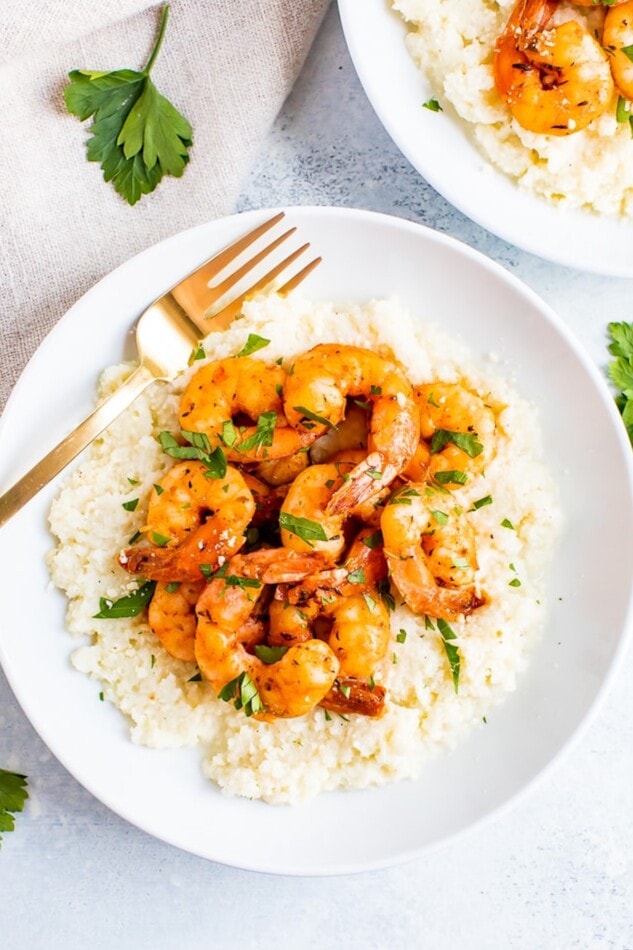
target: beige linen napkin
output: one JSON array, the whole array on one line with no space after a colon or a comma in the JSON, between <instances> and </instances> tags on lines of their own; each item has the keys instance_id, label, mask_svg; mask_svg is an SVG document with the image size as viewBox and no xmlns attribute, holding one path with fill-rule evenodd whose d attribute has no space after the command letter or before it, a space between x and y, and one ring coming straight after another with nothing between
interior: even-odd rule
<instances>
[{"instance_id":1,"label":"beige linen napkin","mask_svg":"<svg viewBox=\"0 0 633 950\"><path fill-rule=\"evenodd\" d=\"M2 341L1 408L25 363L47 331L90 286L124 260L165 237L231 211L248 172L304 60L329 0L172 0L166 37L151 76L159 89L189 120L195 133L191 159L181 179L165 177L155 191L130 208L102 178L98 163L88 163L85 156L86 125L66 113L62 92L70 69L142 68L154 43L161 5L150 0L23 0L0 10L0 327Z\"/></svg>"}]
</instances>

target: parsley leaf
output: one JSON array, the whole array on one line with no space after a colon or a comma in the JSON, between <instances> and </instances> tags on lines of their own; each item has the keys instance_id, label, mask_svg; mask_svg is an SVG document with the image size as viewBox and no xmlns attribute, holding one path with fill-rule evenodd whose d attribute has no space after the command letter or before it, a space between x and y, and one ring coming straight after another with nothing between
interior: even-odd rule
<instances>
[{"instance_id":1,"label":"parsley leaf","mask_svg":"<svg viewBox=\"0 0 633 950\"><path fill-rule=\"evenodd\" d=\"M431 455L440 452L448 443L452 443L458 448L465 452L469 457L474 458L483 453L483 446L477 439L476 435L467 433L442 429L437 429L433 435L430 446Z\"/></svg>"},{"instance_id":2,"label":"parsley leaf","mask_svg":"<svg viewBox=\"0 0 633 950\"><path fill-rule=\"evenodd\" d=\"M256 686L245 670L224 686L218 694L218 699L232 704L237 710L243 709L247 717L265 710Z\"/></svg>"},{"instance_id":3,"label":"parsley leaf","mask_svg":"<svg viewBox=\"0 0 633 950\"><path fill-rule=\"evenodd\" d=\"M94 619L111 619L127 617L134 617L140 614L151 599L156 585L156 581L147 581L135 591L115 601L101 597L99 601L99 612L94 615Z\"/></svg>"},{"instance_id":4,"label":"parsley leaf","mask_svg":"<svg viewBox=\"0 0 633 950\"><path fill-rule=\"evenodd\" d=\"M617 322L608 323L608 332L611 341L608 348L614 358L609 365L608 370L610 378L619 391L615 401L619 409L632 444L633 446L633 323Z\"/></svg>"},{"instance_id":5,"label":"parsley leaf","mask_svg":"<svg viewBox=\"0 0 633 950\"><path fill-rule=\"evenodd\" d=\"M188 149L192 142L192 130L190 124L158 90L150 78L150 73L161 47L167 24L169 4L162 8L158 38L147 63L142 71L123 69L108 72L74 69L69 74L70 82L64 91L66 106L69 112L83 121L92 117L87 148L88 161L99 161L105 181L111 181L116 191L132 206L143 196L154 190L164 175L181 176L189 159Z\"/></svg>"},{"instance_id":6,"label":"parsley leaf","mask_svg":"<svg viewBox=\"0 0 633 950\"><path fill-rule=\"evenodd\" d=\"M192 432L181 429L181 435L190 444L182 447L170 432L164 431L159 434L159 442L164 452L171 457L179 459L198 460L204 463L207 467L206 477L217 479L221 479L225 477L227 469L226 457L221 447L217 446L212 452L209 440L205 433Z\"/></svg>"},{"instance_id":7,"label":"parsley leaf","mask_svg":"<svg viewBox=\"0 0 633 950\"><path fill-rule=\"evenodd\" d=\"M247 340L241 350L237 353L237 357L242 357L247 356L269 345L270 340L253 333L249 333Z\"/></svg>"},{"instance_id":8,"label":"parsley leaf","mask_svg":"<svg viewBox=\"0 0 633 950\"><path fill-rule=\"evenodd\" d=\"M313 540L326 541L329 539L320 523L282 511L279 516L279 527L297 536L311 546Z\"/></svg>"},{"instance_id":9,"label":"parsley leaf","mask_svg":"<svg viewBox=\"0 0 633 950\"><path fill-rule=\"evenodd\" d=\"M457 638L456 635L448 623L443 618L437 618L437 628L441 636L451 671L455 692L458 693L461 659L458 645L451 642Z\"/></svg>"},{"instance_id":10,"label":"parsley leaf","mask_svg":"<svg viewBox=\"0 0 633 950\"><path fill-rule=\"evenodd\" d=\"M257 420L255 431L236 446L237 450L241 452L245 452L258 451L260 448L273 445L274 433L277 420L277 413L273 411L269 411L260 414Z\"/></svg>"},{"instance_id":11,"label":"parsley leaf","mask_svg":"<svg viewBox=\"0 0 633 950\"><path fill-rule=\"evenodd\" d=\"M0 848L2 839L2 833L13 831L15 826L14 814L23 810L25 801L28 797L26 776L6 770L0 768Z\"/></svg>"}]
</instances>

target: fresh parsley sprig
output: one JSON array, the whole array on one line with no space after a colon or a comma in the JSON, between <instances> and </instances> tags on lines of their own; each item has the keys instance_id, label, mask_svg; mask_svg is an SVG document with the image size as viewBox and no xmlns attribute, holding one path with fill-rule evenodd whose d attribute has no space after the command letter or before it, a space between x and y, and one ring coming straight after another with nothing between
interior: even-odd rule
<instances>
[{"instance_id":1,"label":"fresh parsley sprig","mask_svg":"<svg viewBox=\"0 0 633 950\"><path fill-rule=\"evenodd\" d=\"M620 411L630 439L633 446L633 323L619 322L608 323L608 332L611 342L608 348L610 353L615 357L608 366L609 377L619 391L615 399L617 405Z\"/></svg>"},{"instance_id":2,"label":"fresh parsley sprig","mask_svg":"<svg viewBox=\"0 0 633 950\"><path fill-rule=\"evenodd\" d=\"M189 159L188 149L192 143L192 129L186 118L159 92L149 76L164 39L170 5L162 7L158 37L146 65L141 71L122 69L109 72L75 69L69 73L70 82L64 91L66 106L69 112L83 121L92 117L87 148L88 161L99 161L105 181L111 181L116 191L131 205L154 190L164 175L181 176Z\"/></svg>"},{"instance_id":3,"label":"fresh parsley sprig","mask_svg":"<svg viewBox=\"0 0 633 950\"><path fill-rule=\"evenodd\" d=\"M21 774L5 770L0 768L0 848L2 840L2 833L13 831L15 827L15 814L22 811L28 796L26 776Z\"/></svg>"}]
</instances>

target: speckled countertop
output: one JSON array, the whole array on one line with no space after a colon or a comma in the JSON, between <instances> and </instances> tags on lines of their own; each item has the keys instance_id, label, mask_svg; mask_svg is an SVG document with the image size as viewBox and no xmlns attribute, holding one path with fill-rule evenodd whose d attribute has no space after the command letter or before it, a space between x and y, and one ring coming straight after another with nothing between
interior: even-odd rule
<instances>
[{"instance_id":1,"label":"speckled countertop","mask_svg":"<svg viewBox=\"0 0 633 950\"><path fill-rule=\"evenodd\" d=\"M0 673L0 762L30 772L31 800L14 834L6 835L0 859L0 944L22 950L58 948L152 948L235 947L241 950L276 948L467 948L474 950L513 948L633 948L633 657L629 654L593 723L554 771L510 812L427 858L387 870L337 878L280 878L225 868L181 852L134 829L93 798L53 758L25 718ZM245 185L236 210L276 205L334 204L378 210L421 222L464 241L510 269L553 306L601 367L607 362L605 328L608 320L631 320L631 282L584 274L539 260L500 241L463 217L421 179L384 133L356 77L344 43L337 12L332 7L300 79L265 144L260 160Z\"/></svg>"}]
</instances>

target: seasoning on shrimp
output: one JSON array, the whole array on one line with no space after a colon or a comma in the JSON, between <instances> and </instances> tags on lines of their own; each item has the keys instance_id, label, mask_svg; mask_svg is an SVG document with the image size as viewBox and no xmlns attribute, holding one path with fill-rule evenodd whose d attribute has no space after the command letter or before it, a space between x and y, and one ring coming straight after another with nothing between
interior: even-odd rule
<instances>
[{"instance_id":1,"label":"seasoning on shrimp","mask_svg":"<svg viewBox=\"0 0 633 950\"><path fill-rule=\"evenodd\" d=\"M241 684L245 673L254 686L260 702L253 714L255 718L266 720L301 716L315 707L331 689L338 673L339 663L332 649L321 640L313 639L292 645L276 663L268 664L247 649L262 642L265 636L265 623L256 615L257 605L266 587L254 593L238 586L228 586L223 578L214 578L206 587L196 606L197 628L195 651L199 668L217 694L222 693L229 684Z\"/></svg>"},{"instance_id":2,"label":"seasoning on shrimp","mask_svg":"<svg viewBox=\"0 0 633 950\"><path fill-rule=\"evenodd\" d=\"M322 436L328 426L337 426L344 419L348 397L360 397L367 403L370 413L367 457L353 468L343 485L335 491L328 505L328 514L352 513L358 505L375 499L403 470L415 451L419 436L419 420L410 382L395 363L361 347L332 344L321 344L298 357L284 383L284 411L290 425Z\"/></svg>"},{"instance_id":3,"label":"seasoning on shrimp","mask_svg":"<svg viewBox=\"0 0 633 950\"><path fill-rule=\"evenodd\" d=\"M159 482L160 493L155 489L150 499L146 524L143 530L154 546L140 546L127 549L119 558L120 565L128 572L143 575L154 580L173 581L200 580L202 566L214 567L238 551L246 541L245 532L255 512L255 503L242 475L236 468L228 465L223 478L208 478L205 464L197 461L186 461L175 464Z\"/></svg>"},{"instance_id":4,"label":"seasoning on shrimp","mask_svg":"<svg viewBox=\"0 0 633 950\"><path fill-rule=\"evenodd\" d=\"M385 553L393 582L411 611L431 617L453 620L480 607L484 602L476 590L477 563L474 533L465 513L455 506L454 501L429 489L426 483L411 483L393 497L382 513L381 524L385 547Z\"/></svg>"},{"instance_id":5,"label":"seasoning on shrimp","mask_svg":"<svg viewBox=\"0 0 633 950\"><path fill-rule=\"evenodd\" d=\"M181 428L187 431L204 433L214 447L222 447L229 461L238 462L283 458L294 455L315 440L317 434L289 426L284 415L281 394L286 376L285 370L277 364L269 365L257 359L246 356L228 358L205 364L192 376L181 397L179 416Z\"/></svg>"},{"instance_id":6,"label":"seasoning on shrimp","mask_svg":"<svg viewBox=\"0 0 633 950\"><path fill-rule=\"evenodd\" d=\"M597 39L584 27L572 19L552 27L547 26L559 6L559 0L518 0L504 31L497 41L493 61L496 88L519 124L529 131L558 136L565 136L582 130L607 109L613 97L614 85L608 58Z\"/></svg>"},{"instance_id":7,"label":"seasoning on shrimp","mask_svg":"<svg viewBox=\"0 0 633 950\"><path fill-rule=\"evenodd\" d=\"M461 472L469 479L483 472L494 455L496 422L494 412L480 396L460 383L427 383L415 388L414 395L419 408L421 441L412 460L404 471L405 476L415 481L437 478L438 473ZM445 484L454 484L441 476L439 481Z\"/></svg>"}]
</instances>

